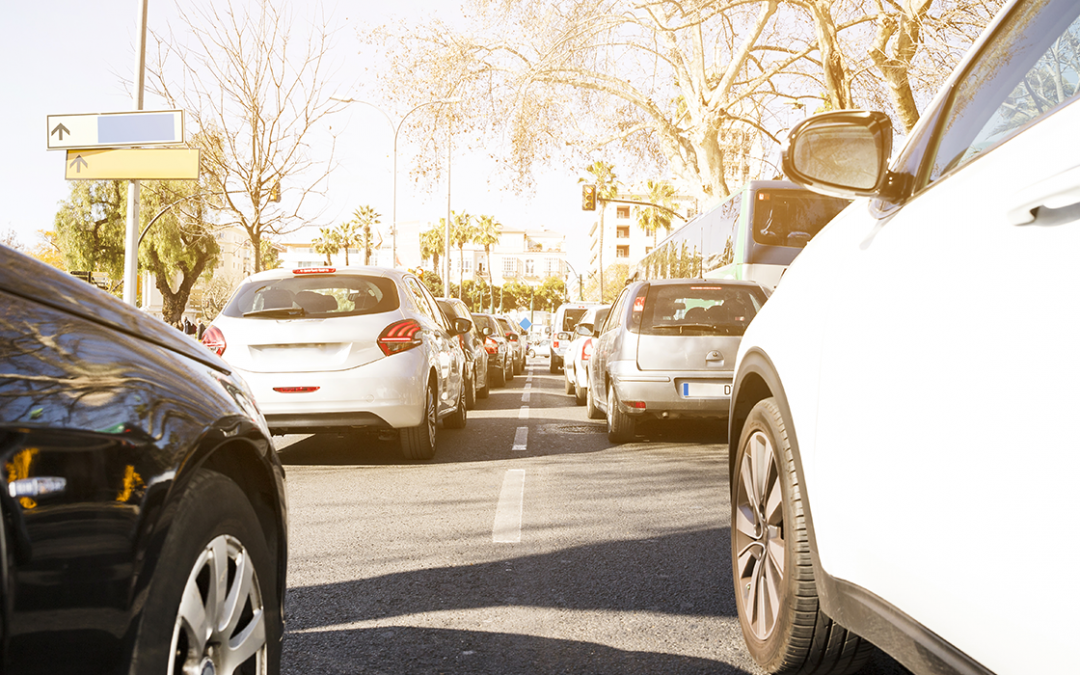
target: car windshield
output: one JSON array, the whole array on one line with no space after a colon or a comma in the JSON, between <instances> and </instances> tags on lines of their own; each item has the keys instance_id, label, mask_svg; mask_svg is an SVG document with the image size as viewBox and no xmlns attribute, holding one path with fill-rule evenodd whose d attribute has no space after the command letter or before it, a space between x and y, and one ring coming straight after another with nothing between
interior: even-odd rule
<instances>
[{"instance_id":1,"label":"car windshield","mask_svg":"<svg viewBox=\"0 0 1080 675\"><path fill-rule=\"evenodd\" d=\"M374 314L398 309L399 303L396 286L390 278L358 275L320 275L316 276L296 276L247 284L241 288L223 311L224 315L232 317L263 318L312 317L320 318Z\"/></svg>"},{"instance_id":2,"label":"car windshield","mask_svg":"<svg viewBox=\"0 0 1080 675\"><path fill-rule=\"evenodd\" d=\"M565 332L572 331L587 311L587 308L568 308L565 312L562 327L558 330Z\"/></svg>"},{"instance_id":3,"label":"car windshield","mask_svg":"<svg viewBox=\"0 0 1080 675\"><path fill-rule=\"evenodd\" d=\"M765 302L765 294L752 287L703 282L694 284L664 285L655 285L650 288L643 308L639 333L649 335L719 335L742 336L750 322Z\"/></svg>"}]
</instances>

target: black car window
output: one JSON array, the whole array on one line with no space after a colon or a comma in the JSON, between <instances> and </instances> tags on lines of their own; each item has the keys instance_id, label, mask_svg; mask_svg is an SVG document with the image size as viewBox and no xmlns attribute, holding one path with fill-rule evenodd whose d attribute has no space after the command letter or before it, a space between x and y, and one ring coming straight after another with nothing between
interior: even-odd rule
<instances>
[{"instance_id":1,"label":"black car window","mask_svg":"<svg viewBox=\"0 0 1080 675\"><path fill-rule=\"evenodd\" d=\"M716 283L702 282L690 284L668 285L655 285L650 289L641 312L640 333L646 335L718 335L741 336L764 302L764 294L750 287Z\"/></svg>"},{"instance_id":2,"label":"black car window","mask_svg":"<svg viewBox=\"0 0 1080 675\"><path fill-rule=\"evenodd\" d=\"M340 275L299 275L291 277L250 283L240 289L223 311L224 316L277 319L293 316L322 317L352 316L387 312L398 308L399 302L396 286L391 279L380 276Z\"/></svg>"},{"instance_id":3,"label":"black car window","mask_svg":"<svg viewBox=\"0 0 1080 675\"><path fill-rule=\"evenodd\" d=\"M608 332L614 329L620 325L624 311L624 307L629 290L624 288L613 305L606 321L603 327L602 333Z\"/></svg>"},{"instance_id":4,"label":"black car window","mask_svg":"<svg viewBox=\"0 0 1080 675\"><path fill-rule=\"evenodd\" d=\"M1080 88L1080 4L1066 0L1044 0L1034 2L1018 3L958 80L943 122L933 160L929 167L925 182L929 184L1007 140L1035 122L1075 99Z\"/></svg>"}]
</instances>

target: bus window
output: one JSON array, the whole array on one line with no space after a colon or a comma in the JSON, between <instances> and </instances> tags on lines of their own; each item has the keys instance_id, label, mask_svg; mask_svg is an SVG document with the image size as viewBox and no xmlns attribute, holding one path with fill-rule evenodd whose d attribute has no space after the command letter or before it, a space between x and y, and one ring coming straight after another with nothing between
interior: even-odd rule
<instances>
[{"instance_id":1,"label":"bus window","mask_svg":"<svg viewBox=\"0 0 1080 675\"><path fill-rule=\"evenodd\" d=\"M753 240L759 244L802 249L819 230L849 204L848 200L817 194L802 190L761 190L756 195L753 218Z\"/></svg>"}]
</instances>

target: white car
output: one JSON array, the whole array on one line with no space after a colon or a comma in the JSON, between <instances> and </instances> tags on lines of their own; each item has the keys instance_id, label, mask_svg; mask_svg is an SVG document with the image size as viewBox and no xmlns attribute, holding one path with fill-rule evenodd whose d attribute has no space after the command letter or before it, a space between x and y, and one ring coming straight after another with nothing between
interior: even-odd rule
<instances>
[{"instance_id":1,"label":"white car","mask_svg":"<svg viewBox=\"0 0 1080 675\"><path fill-rule=\"evenodd\" d=\"M553 318L552 329L552 336L551 359L549 365L549 372L554 374L563 366L564 356L573 338L573 330L587 309L602 304L597 302L569 302L559 305Z\"/></svg>"},{"instance_id":2,"label":"white car","mask_svg":"<svg viewBox=\"0 0 1080 675\"><path fill-rule=\"evenodd\" d=\"M564 390L566 394L574 395L577 405L589 404L588 417L593 418L603 417L603 413L594 405L588 395L589 378L588 367L593 350L594 333L604 322L610 309L610 305L601 305L588 308L572 331L573 337L564 354Z\"/></svg>"},{"instance_id":3,"label":"white car","mask_svg":"<svg viewBox=\"0 0 1080 675\"><path fill-rule=\"evenodd\" d=\"M273 434L306 433L367 429L398 432L404 457L429 460L436 452L437 421L450 428L465 427L467 413L463 375L466 359L456 336L468 330L467 321L449 322L426 287L413 275L396 270L372 267L324 268L264 271L245 280L204 334L203 341L247 380Z\"/></svg>"},{"instance_id":4,"label":"white car","mask_svg":"<svg viewBox=\"0 0 1080 675\"><path fill-rule=\"evenodd\" d=\"M1080 17L1076 0L1009 2L933 101L890 164L893 131L887 115L843 110L808 119L793 129L783 158L786 175L810 189L858 200L818 233L793 264L740 343L730 418L731 544L737 609L748 650L766 672L852 673L877 644L914 673L996 673L1000 675L1077 672L1072 648L1080 631L1080 583L1070 575L1080 555L1073 518L1080 465L1075 421L1080 405L1080 352L1077 348L1080 234Z\"/></svg>"}]
</instances>

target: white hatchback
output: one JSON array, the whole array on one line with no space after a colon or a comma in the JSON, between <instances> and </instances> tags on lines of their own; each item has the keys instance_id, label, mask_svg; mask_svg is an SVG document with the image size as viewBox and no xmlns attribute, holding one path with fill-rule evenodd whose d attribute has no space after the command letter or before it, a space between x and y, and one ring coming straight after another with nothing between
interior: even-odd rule
<instances>
[{"instance_id":1,"label":"white hatchback","mask_svg":"<svg viewBox=\"0 0 1080 675\"><path fill-rule=\"evenodd\" d=\"M1072 651L1079 631L1080 585L1071 573L1080 553L1072 518L1080 468L1075 415L1080 408L1080 352L1076 345L1080 217L1080 4L1074 0L1034 0L1008 3L932 103L891 162L892 123L881 112L839 111L808 119L793 129L784 155L784 173L810 189L858 200L817 234L793 264L740 343L730 415L731 539L736 604L748 650L767 672L847 673L859 669L874 643L915 673L1065 673L1079 670Z\"/></svg>"},{"instance_id":2,"label":"white hatchback","mask_svg":"<svg viewBox=\"0 0 1080 675\"><path fill-rule=\"evenodd\" d=\"M450 429L466 426L466 409L463 373L465 358L456 335L468 331L467 321L457 320L451 325L426 287L415 276L398 270L370 267L339 268L329 267L266 271L247 278L203 335L203 343L229 363L249 384L273 434L330 432L354 429L392 430L399 435L403 454L410 459L429 459L435 455L437 420Z\"/></svg>"}]
</instances>

